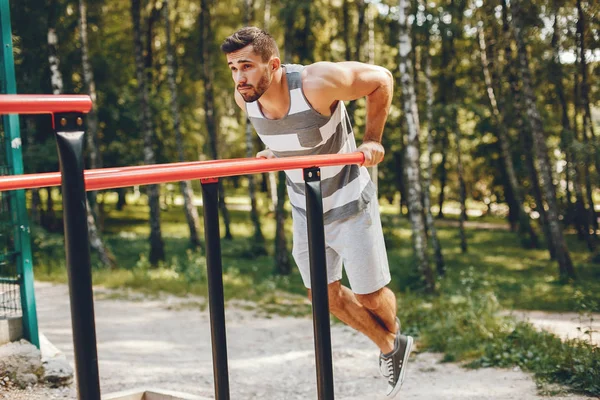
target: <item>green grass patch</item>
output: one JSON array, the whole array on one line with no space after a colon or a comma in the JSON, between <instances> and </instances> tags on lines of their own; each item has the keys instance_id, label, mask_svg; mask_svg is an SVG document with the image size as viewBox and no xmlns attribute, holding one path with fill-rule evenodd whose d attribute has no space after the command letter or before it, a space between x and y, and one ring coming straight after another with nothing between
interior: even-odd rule
<instances>
[{"instance_id":1,"label":"green grass patch","mask_svg":"<svg viewBox=\"0 0 600 400\"><path fill-rule=\"evenodd\" d=\"M511 367L516 365L527 371L533 372L540 386L554 383L567 386L576 392L591 395L600 395L600 348L593 346L586 342L576 340L562 341L550 333L537 331L528 323L518 323L512 330L501 332L490 340L486 341L483 355L470 363L469 367L475 368L484 367Z\"/></svg>"}]
</instances>

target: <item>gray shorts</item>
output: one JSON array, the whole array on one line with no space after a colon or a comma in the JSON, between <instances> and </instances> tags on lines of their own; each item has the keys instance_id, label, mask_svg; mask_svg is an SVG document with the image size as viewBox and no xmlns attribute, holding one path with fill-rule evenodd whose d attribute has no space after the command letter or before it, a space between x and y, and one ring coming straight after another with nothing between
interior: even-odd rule
<instances>
[{"instance_id":1,"label":"gray shorts","mask_svg":"<svg viewBox=\"0 0 600 400\"><path fill-rule=\"evenodd\" d=\"M357 215L325 225L325 237L328 283L332 283L342 278L342 266L344 267L349 280L352 291L357 294L367 294L375 292L388 284L391 279L377 200L373 199L362 212L361 210ZM305 286L310 289L310 267L306 217L293 209L293 256L298 266Z\"/></svg>"}]
</instances>

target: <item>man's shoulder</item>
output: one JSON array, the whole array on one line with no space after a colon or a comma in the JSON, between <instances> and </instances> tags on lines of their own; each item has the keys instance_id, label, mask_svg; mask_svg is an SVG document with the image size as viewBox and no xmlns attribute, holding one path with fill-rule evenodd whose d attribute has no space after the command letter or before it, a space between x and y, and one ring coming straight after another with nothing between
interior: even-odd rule
<instances>
[{"instance_id":1,"label":"man's shoulder","mask_svg":"<svg viewBox=\"0 0 600 400\"><path fill-rule=\"evenodd\" d=\"M301 76L302 82L304 88L310 90L318 90L327 86L328 81L328 77L333 73L333 68L335 68L335 63L322 61L305 66L301 72Z\"/></svg>"}]
</instances>

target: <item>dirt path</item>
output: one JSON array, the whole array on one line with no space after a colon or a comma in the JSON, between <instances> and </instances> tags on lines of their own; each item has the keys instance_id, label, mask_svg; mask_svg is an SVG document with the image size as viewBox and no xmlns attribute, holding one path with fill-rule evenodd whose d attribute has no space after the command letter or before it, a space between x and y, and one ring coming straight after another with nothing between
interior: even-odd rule
<instances>
[{"instance_id":1,"label":"dirt path","mask_svg":"<svg viewBox=\"0 0 600 400\"><path fill-rule=\"evenodd\" d=\"M512 315L517 318L531 323L539 329L548 331L564 339L579 339L600 346L600 313L592 313L580 314L572 312L551 312L523 310L516 310L506 314Z\"/></svg>"},{"instance_id":2,"label":"dirt path","mask_svg":"<svg viewBox=\"0 0 600 400\"><path fill-rule=\"evenodd\" d=\"M110 292L97 289L95 306L101 385L103 394L136 388L161 388L214 398L208 312L199 310L198 300L168 298L157 300L126 300L117 298ZM317 399L314 361L312 323L310 318L260 317L256 312L227 308L227 326L231 397L235 400L302 400ZM455 364L439 363L441 355L422 352L411 359L406 381L397 399L474 399L517 399L522 400L541 399L530 376L518 370L492 369L466 370ZM363 336L342 325L332 325L332 336L336 398L342 400L383 400L386 383L377 373L377 349ZM68 289L65 285L36 283L36 291L40 329L53 344L63 351L72 363L73 357ZM74 389L66 391L32 392L21 398L34 399L75 398ZM566 395L552 399L585 399L580 396Z\"/></svg>"}]
</instances>

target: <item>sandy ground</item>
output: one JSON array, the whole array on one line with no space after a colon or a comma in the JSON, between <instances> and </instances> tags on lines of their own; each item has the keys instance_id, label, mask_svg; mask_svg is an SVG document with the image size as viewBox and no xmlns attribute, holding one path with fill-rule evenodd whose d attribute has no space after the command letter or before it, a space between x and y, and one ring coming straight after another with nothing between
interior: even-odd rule
<instances>
[{"instance_id":1,"label":"sandy ground","mask_svg":"<svg viewBox=\"0 0 600 400\"><path fill-rule=\"evenodd\" d=\"M201 311L198 299L181 299L166 297L158 300L117 298L109 292L97 289L95 307L101 387L104 394L137 388L160 388L214 398L208 311ZM226 313L231 398L235 400L304 400L317 398L312 325L311 318L273 317L269 318L231 306ZM414 354L408 366L407 378L397 399L479 399L512 399L527 400L544 398L536 393L536 386L530 375L519 370L495 369L466 370L456 364L440 363L441 355L429 353ZM340 324L333 324L332 337L336 400L385 400L386 381L379 376L377 365L378 350L363 336ZM73 353L68 288L64 285L36 283L39 326L44 335L73 362ZM36 388L27 392L0 393L0 398L37 400L42 399L76 398L75 389L54 390ZM577 395L560 395L552 399L587 399Z\"/></svg>"},{"instance_id":2,"label":"sandy ground","mask_svg":"<svg viewBox=\"0 0 600 400\"><path fill-rule=\"evenodd\" d=\"M529 322L541 330L545 330L555 334L564 339L577 339L589 342L600 347L600 313L587 313L581 314L570 312L552 312L536 311L516 310L506 314L512 315L522 320Z\"/></svg>"}]
</instances>

